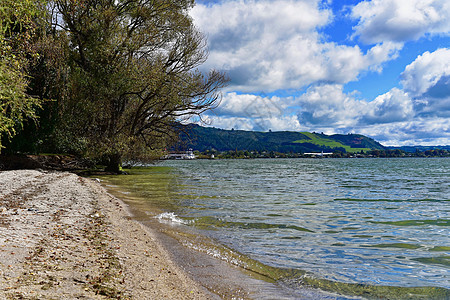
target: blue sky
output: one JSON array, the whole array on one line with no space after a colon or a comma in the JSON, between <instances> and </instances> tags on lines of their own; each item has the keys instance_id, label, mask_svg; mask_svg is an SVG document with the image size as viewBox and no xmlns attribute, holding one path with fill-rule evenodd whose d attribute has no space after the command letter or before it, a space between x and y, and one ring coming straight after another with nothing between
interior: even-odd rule
<instances>
[{"instance_id":1,"label":"blue sky","mask_svg":"<svg viewBox=\"0 0 450 300\"><path fill-rule=\"evenodd\" d=\"M360 133L374 138L385 145L450 145L450 0L368 0L364 1L348 0L226 0L206 1L199 0L190 13L198 29L205 34L208 42L209 58L201 67L202 72L214 69L225 71L231 79L229 86L223 90L223 98L218 108L204 115L204 119L212 126L226 129L311 131L328 133Z\"/></svg>"}]
</instances>

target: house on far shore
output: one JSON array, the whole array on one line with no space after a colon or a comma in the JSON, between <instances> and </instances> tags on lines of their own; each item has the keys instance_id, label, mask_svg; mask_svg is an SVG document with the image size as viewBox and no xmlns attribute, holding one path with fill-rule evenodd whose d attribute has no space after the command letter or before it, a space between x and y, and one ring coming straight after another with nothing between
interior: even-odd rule
<instances>
[{"instance_id":1,"label":"house on far shore","mask_svg":"<svg viewBox=\"0 0 450 300\"><path fill-rule=\"evenodd\" d=\"M189 151L181 152L171 152L163 157L162 159L174 159L178 160L182 159L191 160L196 158L196 156L194 154L192 149L187 150Z\"/></svg>"}]
</instances>

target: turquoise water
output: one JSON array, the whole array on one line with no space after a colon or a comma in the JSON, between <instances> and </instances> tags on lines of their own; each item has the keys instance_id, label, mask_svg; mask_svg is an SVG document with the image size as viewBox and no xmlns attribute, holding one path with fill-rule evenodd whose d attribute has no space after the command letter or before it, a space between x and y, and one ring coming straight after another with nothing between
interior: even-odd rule
<instances>
[{"instance_id":1,"label":"turquoise water","mask_svg":"<svg viewBox=\"0 0 450 300\"><path fill-rule=\"evenodd\" d=\"M433 287L450 289L450 159L310 159L165 161L160 167L143 170L164 177L167 187L164 201L154 202L164 212L173 213L159 215L160 219L168 221L179 221L247 257L275 269L288 270L295 280L286 275L284 281L290 284L301 284L300 277L306 272L311 276L325 281L383 287ZM448 296L448 290L444 290L443 298Z\"/></svg>"}]
</instances>

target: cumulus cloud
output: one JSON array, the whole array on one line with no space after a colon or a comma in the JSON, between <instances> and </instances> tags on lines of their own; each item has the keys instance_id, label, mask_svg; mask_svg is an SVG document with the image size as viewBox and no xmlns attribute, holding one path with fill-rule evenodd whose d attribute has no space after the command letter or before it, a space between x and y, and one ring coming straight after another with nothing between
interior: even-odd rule
<instances>
[{"instance_id":1,"label":"cumulus cloud","mask_svg":"<svg viewBox=\"0 0 450 300\"><path fill-rule=\"evenodd\" d=\"M307 92L298 99L298 103L300 110L298 115L300 123L310 127L319 126L344 130L350 130L351 128L369 125L395 122L408 120L414 116L414 110L412 101L408 95L403 91L395 88L370 102L363 100L356 99L353 95L344 93L342 85L322 85L309 88Z\"/></svg>"},{"instance_id":2,"label":"cumulus cloud","mask_svg":"<svg viewBox=\"0 0 450 300\"><path fill-rule=\"evenodd\" d=\"M217 115L205 115L203 121L211 126L220 128L225 129L248 130L248 131L255 130L259 130L255 128L255 124L252 119L244 117L221 116ZM203 123L199 124L203 126ZM264 129L260 131L264 131Z\"/></svg>"},{"instance_id":3,"label":"cumulus cloud","mask_svg":"<svg viewBox=\"0 0 450 300\"><path fill-rule=\"evenodd\" d=\"M210 53L208 61L202 67L206 69L214 68L227 71L231 79L230 90L238 90L242 92L253 92L263 90L269 92L281 89L298 89L319 82L337 83L343 84L356 79L362 71L371 70L380 71L383 63L396 57L402 45L389 42L379 44L365 52L358 46L341 45L325 41L317 30L329 24L333 17L331 10L320 7L320 0L285 0L267 1L236 0L206 5L198 5L192 10L191 14L196 24L208 37Z\"/></svg>"},{"instance_id":4,"label":"cumulus cloud","mask_svg":"<svg viewBox=\"0 0 450 300\"><path fill-rule=\"evenodd\" d=\"M367 104L367 110L361 115L360 122L362 124L375 124L390 123L408 120L414 117L415 114L412 100L405 92L397 88L394 88L386 93L377 97L371 102Z\"/></svg>"},{"instance_id":5,"label":"cumulus cloud","mask_svg":"<svg viewBox=\"0 0 450 300\"><path fill-rule=\"evenodd\" d=\"M449 90L448 82L448 78L450 75L450 48L443 48L431 53L428 51L417 57L416 60L407 66L402 74L402 84L405 90L406 90L415 96L421 96L437 86L442 89ZM449 93L444 93L443 96L449 96ZM440 94L440 91L434 91L434 93Z\"/></svg>"},{"instance_id":6,"label":"cumulus cloud","mask_svg":"<svg viewBox=\"0 0 450 300\"><path fill-rule=\"evenodd\" d=\"M268 97L264 95L238 94L236 92L232 92L224 95L224 96L219 107L214 110L215 114L226 116L244 117L255 118L270 118L273 116L279 116L284 113L287 105L287 99L282 99L279 97Z\"/></svg>"},{"instance_id":7,"label":"cumulus cloud","mask_svg":"<svg viewBox=\"0 0 450 300\"><path fill-rule=\"evenodd\" d=\"M421 145L450 145L450 118L424 118L426 119L416 118L415 119L408 121L380 124L376 124L359 128L358 133L370 136L386 146Z\"/></svg>"},{"instance_id":8,"label":"cumulus cloud","mask_svg":"<svg viewBox=\"0 0 450 300\"><path fill-rule=\"evenodd\" d=\"M370 102L363 100L357 99L351 94L343 93L343 85L331 84L326 84L310 87L304 94L297 98L266 97L248 94L238 94L234 92L225 95L220 106L215 110L213 115L209 115L215 126L225 126L225 128L266 130L270 128L274 130L287 130L308 129L330 132L330 129L345 131L356 127L375 124L404 121L414 117L414 110L412 100L404 91L395 88Z\"/></svg>"},{"instance_id":9,"label":"cumulus cloud","mask_svg":"<svg viewBox=\"0 0 450 300\"><path fill-rule=\"evenodd\" d=\"M351 16L360 21L355 28L355 32L354 36L359 36L362 41L369 44L378 43L389 41L400 42L404 42L412 40L416 40L428 34L439 34L448 35L450 32L450 4L448 0L374 0L361 2L352 9Z\"/></svg>"},{"instance_id":10,"label":"cumulus cloud","mask_svg":"<svg viewBox=\"0 0 450 300\"><path fill-rule=\"evenodd\" d=\"M418 116L431 116L450 117L450 49L444 48L431 52L426 52L416 58L416 60L407 66L402 74L402 83L404 90L410 94L414 99Z\"/></svg>"},{"instance_id":11,"label":"cumulus cloud","mask_svg":"<svg viewBox=\"0 0 450 300\"><path fill-rule=\"evenodd\" d=\"M366 103L363 101L359 101L348 95L343 92L343 86L335 84L334 85L326 84L328 85L315 86L308 89L306 93L299 97L298 102L300 109L298 116L300 123L310 127L316 126L342 128L342 127L346 128L356 125L359 117L364 110Z\"/></svg>"},{"instance_id":12,"label":"cumulus cloud","mask_svg":"<svg viewBox=\"0 0 450 300\"><path fill-rule=\"evenodd\" d=\"M288 116L286 115L257 118L239 117L228 116L218 115L208 115L207 118L208 123L212 126L227 129L247 130L260 131L265 131L269 130L278 131L300 131L306 129L300 125L298 120L296 116Z\"/></svg>"},{"instance_id":13,"label":"cumulus cloud","mask_svg":"<svg viewBox=\"0 0 450 300\"><path fill-rule=\"evenodd\" d=\"M229 129L233 128L235 129L250 130L265 131L269 129L276 130L296 130L300 129L296 115L288 112L293 110L288 106L294 102L292 97L283 98L275 96L269 97L263 94L258 95L246 94L239 94L235 92L231 92L225 94L219 106L207 115L208 121L213 126Z\"/></svg>"}]
</instances>

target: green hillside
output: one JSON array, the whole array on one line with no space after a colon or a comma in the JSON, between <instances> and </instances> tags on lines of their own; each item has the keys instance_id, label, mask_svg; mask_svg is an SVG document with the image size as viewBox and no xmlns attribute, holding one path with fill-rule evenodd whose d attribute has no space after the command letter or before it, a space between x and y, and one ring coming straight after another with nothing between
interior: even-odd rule
<instances>
[{"instance_id":1,"label":"green hillside","mask_svg":"<svg viewBox=\"0 0 450 300\"><path fill-rule=\"evenodd\" d=\"M385 149L382 145L370 138L360 135L353 134L345 135L329 135L315 133L283 131L277 132L263 132L236 130L226 130L200 126L192 124L184 126L180 137L181 142L174 148L180 150L191 148L200 151L213 150L222 151L237 150L260 151L274 151L283 153L287 153L291 152L295 153L316 152L327 152L340 151L354 153L352 152L368 151L374 149Z\"/></svg>"},{"instance_id":2,"label":"green hillside","mask_svg":"<svg viewBox=\"0 0 450 300\"><path fill-rule=\"evenodd\" d=\"M321 134L312 133L304 132L300 132L308 138L295 141L292 143L298 143L302 144L304 143L308 144L308 143L329 148L329 149L344 148L346 152L352 153L364 151L369 151L373 149L379 149L377 145L380 145L372 140L371 147L366 147L367 143L362 144L358 143L368 138L364 136L358 135L348 135L352 139L346 141L338 135L328 136ZM356 147L356 145L361 145L360 147Z\"/></svg>"}]
</instances>

